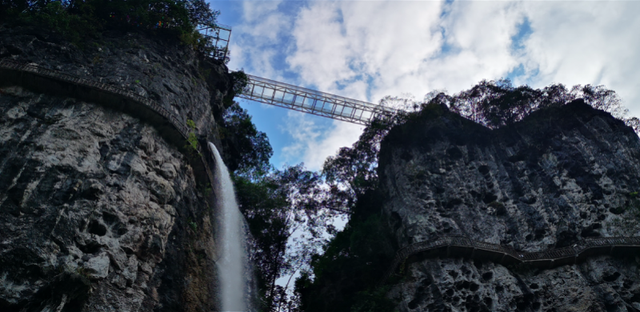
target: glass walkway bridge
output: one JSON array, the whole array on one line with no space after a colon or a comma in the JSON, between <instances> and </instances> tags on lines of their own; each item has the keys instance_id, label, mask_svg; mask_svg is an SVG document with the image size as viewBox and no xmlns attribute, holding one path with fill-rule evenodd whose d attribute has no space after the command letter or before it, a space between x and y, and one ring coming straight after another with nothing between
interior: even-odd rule
<instances>
[{"instance_id":1,"label":"glass walkway bridge","mask_svg":"<svg viewBox=\"0 0 640 312\"><path fill-rule=\"evenodd\" d=\"M251 75L248 75L248 82L242 93L238 97L267 104L298 111L357 124L366 125L378 116L394 114L397 110L392 108L322 92L296 86Z\"/></svg>"}]
</instances>

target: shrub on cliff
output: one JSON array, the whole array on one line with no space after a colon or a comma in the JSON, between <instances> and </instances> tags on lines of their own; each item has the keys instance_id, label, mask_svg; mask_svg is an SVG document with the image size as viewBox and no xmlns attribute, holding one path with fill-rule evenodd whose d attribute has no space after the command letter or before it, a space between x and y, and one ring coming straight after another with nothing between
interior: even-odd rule
<instances>
[{"instance_id":1,"label":"shrub on cliff","mask_svg":"<svg viewBox=\"0 0 640 312\"><path fill-rule=\"evenodd\" d=\"M214 28L219 11L211 10L208 3L203 0L182 0L178 1L166 0L62 0L39 1L20 0L0 0L0 19L10 24L24 24L37 25L64 35L69 40L77 44L83 39L98 36L101 31L109 29L118 29L126 31L136 30L162 33L175 38L200 50L212 49L213 43L209 39L204 37L197 31L198 27Z\"/></svg>"},{"instance_id":2,"label":"shrub on cliff","mask_svg":"<svg viewBox=\"0 0 640 312\"><path fill-rule=\"evenodd\" d=\"M400 103L413 110L401 111L396 115L381 117L366 127L359 140L350 147L341 148L336 156L328 158L324 164L323 173L332 190L333 201L341 204L352 212L350 223L326 246L323 254L314 256L311 270L301 276L295 283L303 311L389 311L394 307L386 298L384 289L374 287L381 272L387 269L388 257L395 251L383 251L393 245L384 235L387 225L374 212L380 212L383 199L370 200L369 194L374 194L378 187L378 159L381 143L391 128L413 119L434 120L449 110L477 123L493 129L513 124L539 109L567 104L580 97L589 105L608 112L637 129L640 123L636 118L624 119L626 112L615 92L600 86L576 86L569 90L563 84L556 84L540 89L534 89L528 86L513 87L508 80L488 81L484 80L470 89L451 96L441 92L430 93L425 103L408 105Z\"/></svg>"},{"instance_id":3,"label":"shrub on cliff","mask_svg":"<svg viewBox=\"0 0 640 312\"><path fill-rule=\"evenodd\" d=\"M628 110L621 105L620 99L614 91L607 89L603 86L577 85L568 90L563 84L556 84L540 89L534 89L526 85L514 87L509 80L504 80L490 81L484 80L470 89L449 97L441 97L440 100L446 99L451 110L466 118L490 128L497 128L517 122L537 110L552 106L563 105L579 98L584 99L585 103L597 109L607 111L617 118L625 120Z\"/></svg>"},{"instance_id":4,"label":"shrub on cliff","mask_svg":"<svg viewBox=\"0 0 640 312\"><path fill-rule=\"evenodd\" d=\"M615 117L623 120L637 132L640 128L640 120L636 118L624 118L629 111L622 106L620 100L615 91L607 89L603 86L577 85L570 89L561 84L556 84L540 89L534 89L528 86L513 87L509 80L488 81L484 80L471 88L454 95L448 95L443 92L434 92L427 95L424 103L419 104L388 97L382 101L402 102L403 110L394 115L380 116L365 128L358 141L350 147L344 147L339 150L336 156L328 157L323 166L323 174L332 188L332 194L336 205L342 205L346 210L354 207L356 197L366 191L377 188L378 178L377 168L380 143L391 128L413 118L422 118L426 115L436 114L440 107L446 107L461 116L492 129L511 124L521 120L533 112L542 108L566 104L576 99L581 98L592 107L609 112Z\"/></svg>"}]
</instances>

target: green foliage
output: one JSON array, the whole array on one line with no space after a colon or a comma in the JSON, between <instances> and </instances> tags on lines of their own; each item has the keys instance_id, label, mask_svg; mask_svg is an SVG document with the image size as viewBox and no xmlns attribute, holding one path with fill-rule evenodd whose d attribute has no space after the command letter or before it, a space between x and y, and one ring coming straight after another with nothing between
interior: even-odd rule
<instances>
[{"instance_id":1,"label":"green foliage","mask_svg":"<svg viewBox=\"0 0 640 312\"><path fill-rule=\"evenodd\" d=\"M270 166L269 159L272 154L272 150L265 133L258 132L246 111L235 103L225 111L220 132L228 167L231 171L240 208L246 219L253 237L252 248L258 279L259 290L263 299L261 310L272 311L295 308L295 299L288 296L286 287L275 284L276 279L308 267L311 255L325 243L324 233L334 234L335 230L329 222L334 216L343 212L334 210L319 174L305 170L302 164L277 170ZM295 231L304 231L305 238L293 242L289 240Z\"/></svg>"},{"instance_id":2,"label":"green foliage","mask_svg":"<svg viewBox=\"0 0 640 312\"><path fill-rule=\"evenodd\" d=\"M320 247L324 241L322 232L332 232L332 225L328 223L333 215L327 211L330 207L324 207L322 181L318 173L307 171L301 164L281 170L274 170L261 176L234 174L234 182L240 208L246 218L254 240L252 248L259 279L258 284L264 299L262 308L266 311L275 311L277 306L286 306L292 304L286 293L286 288L275 284L275 280L285 274L293 273L307 265L313 251ZM302 230L310 235L308 239L295 242L293 246L289 245L289 239L296 230Z\"/></svg>"},{"instance_id":3,"label":"green foliage","mask_svg":"<svg viewBox=\"0 0 640 312\"><path fill-rule=\"evenodd\" d=\"M187 147L191 149L193 151L197 153L198 151L198 141L195 133L194 132L190 132L188 135L187 142Z\"/></svg>"},{"instance_id":4,"label":"green foliage","mask_svg":"<svg viewBox=\"0 0 640 312\"><path fill-rule=\"evenodd\" d=\"M576 85L570 90L561 84L556 84L540 89L534 89L526 85L514 87L509 80L503 79L495 81L482 81L470 89L459 93L453 96L442 95L438 101L446 102L453 111L464 117L491 128L497 128L517 122L533 112L546 107L563 105L579 98L584 99L585 103L595 108L609 112L615 117L623 120L631 125L633 120L624 120L625 115L629 112L621 104L618 95L612 90L608 90L604 86Z\"/></svg>"},{"instance_id":5,"label":"green foliage","mask_svg":"<svg viewBox=\"0 0 640 312\"><path fill-rule=\"evenodd\" d=\"M330 186L331 197L334 207L339 207L346 210L352 209L355 204L357 196L362 195L367 191L375 189L378 185L378 176L377 172L378 160L378 156L380 149L380 144L382 140L394 125L404 122L408 115L406 114L399 114L392 116L382 116L374 121L365 128L358 141L351 147L344 147L339 150L337 155L328 157L323 166L323 175Z\"/></svg>"},{"instance_id":6,"label":"green foliage","mask_svg":"<svg viewBox=\"0 0 640 312\"><path fill-rule=\"evenodd\" d=\"M230 73L232 80L232 85L233 83L232 89L223 100L224 107L229 107L235 104L234 100L235 96L241 94L246 86L248 82L248 77L245 72L241 70L233 72Z\"/></svg>"},{"instance_id":7,"label":"green foliage","mask_svg":"<svg viewBox=\"0 0 640 312\"><path fill-rule=\"evenodd\" d=\"M187 119L186 124L191 130L188 135L187 139L187 143L185 147L193 157L195 155L200 155L199 151L198 150L198 141L197 137L195 133L196 127L196 125L194 121L190 119Z\"/></svg>"},{"instance_id":8,"label":"green foliage","mask_svg":"<svg viewBox=\"0 0 640 312\"><path fill-rule=\"evenodd\" d=\"M389 287L381 287L370 291L363 291L356 294L355 303L352 307L350 312L384 312L397 311L396 306L397 304L392 300L386 297L387 292L389 291Z\"/></svg>"},{"instance_id":9,"label":"green foliage","mask_svg":"<svg viewBox=\"0 0 640 312\"><path fill-rule=\"evenodd\" d=\"M215 28L219 11L211 10L208 3L203 0L182 0L178 1L168 0L61 0L47 1L3 0L0 4L0 19L15 24L28 24L37 25L61 34L75 44L81 43L84 39L99 36L100 32L107 29L118 29L126 31L141 31L159 33L178 39L197 50L204 52L214 49L212 39L202 36L196 29L200 27Z\"/></svg>"},{"instance_id":10,"label":"green foliage","mask_svg":"<svg viewBox=\"0 0 640 312\"><path fill-rule=\"evenodd\" d=\"M196 232L197 230L197 223L193 221L189 221L189 223L188 223L190 227L192 230L192 231Z\"/></svg>"},{"instance_id":11,"label":"green foliage","mask_svg":"<svg viewBox=\"0 0 640 312\"><path fill-rule=\"evenodd\" d=\"M326 246L322 255L316 255L312 258L313 280L310 273L304 274L296 281L296 290L300 295L302 310L307 312L322 311L392 311L394 303L385 297L386 290L375 287L390 264L395 252L393 236L384 218L379 213L382 200L376 192L370 191L360 197L356 208L358 212L352 218L343 231L338 233Z\"/></svg>"},{"instance_id":12,"label":"green foliage","mask_svg":"<svg viewBox=\"0 0 640 312\"><path fill-rule=\"evenodd\" d=\"M248 76L243 72L245 71L241 70L240 71L236 71L231 73L231 75L233 83L233 89L234 95L236 95L241 94L243 90L246 86L248 82Z\"/></svg>"},{"instance_id":13,"label":"green foliage","mask_svg":"<svg viewBox=\"0 0 640 312\"><path fill-rule=\"evenodd\" d=\"M222 128L220 132L225 150L226 163L230 171L235 171L247 175L260 176L270 171L269 159L273 153L271 146L265 133L258 131L252 122L249 114L236 103L224 112L223 117Z\"/></svg>"},{"instance_id":14,"label":"green foliage","mask_svg":"<svg viewBox=\"0 0 640 312\"><path fill-rule=\"evenodd\" d=\"M186 125L193 130L197 129L196 128L196 125L194 121L190 119L187 119Z\"/></svg>"},{"instance_id":15,"label":"green foliage","mask_svg":"<svg viewBox=\"0 0 640 312\"><path fill-rule=\"evenodd\" d=\"M94 36L103 23L95 18L95 8L87 2L78 2L71 6L70 2L56 1L40 1L23 5L24 1L6 1L9 5L8 12L12 12L12 7L17 9L14 14L9 13L8 20L16 19L25 24L35 24L64 35L70 41L75 44L79 44L83 38ZM24 9L18 12L17 8L24 8Z\"/></svg>"}]
</instances>

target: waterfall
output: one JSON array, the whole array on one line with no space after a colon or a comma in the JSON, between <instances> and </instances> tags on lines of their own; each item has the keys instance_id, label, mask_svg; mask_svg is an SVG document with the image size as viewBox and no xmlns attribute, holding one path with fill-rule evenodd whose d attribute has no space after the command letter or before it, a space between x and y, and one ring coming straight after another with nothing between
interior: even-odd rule
<instances>
[{"instance_id":1,"label":"waterfall","mask_svg":"<svg viewBox=\"0 0 640 312\"><path fill-rule=\"evenodd\" d=\"M245 267L247 267L247 259L245 255L246 245L245 237L243 227L243 218L238 207L232 182L227 168L224 164L217 149L213 144L209 142L209 146L214 155L216 168L215 173L215 184L214 189L216 197L216 203L218 210L221 214L221 220L218 241L221 248L221 257L218 263L218 270L220 278L221 292L221 303L222 311L247 311L247 304L245 303L246 293L245 295L246 286Z\"/></svg>"}]
</instances>

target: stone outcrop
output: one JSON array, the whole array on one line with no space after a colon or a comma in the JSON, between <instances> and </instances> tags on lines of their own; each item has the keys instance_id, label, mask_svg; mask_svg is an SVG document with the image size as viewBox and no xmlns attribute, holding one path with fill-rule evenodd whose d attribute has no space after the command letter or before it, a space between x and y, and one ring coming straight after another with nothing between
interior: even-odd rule
<instances>
[{"instance_id":1,"label":"stone outcrop","mask_svg":"<svg viewBox=\"0 0 640 312\"><path fill-rule=\"evenodd\" d=\"M182 147L164 137L156 125L100 103L5 82L0 88L0 311L211 311L217 309L214 261L218 258L215 245L215 212L212 205L210 186L197 182L192 164L196 155L184 155ZM215 118L224 110L222 101L231 88L231 80L224 64L200 60L190 49L166 40L138 34L107 33L103 39L88 43L82 49L67 43L56 35L29 28L4 29L0 30L0 58L23 63L34 63L39 66L86 79L94 79L153 100L184 122L194 119L198 139L218 142Z\"/></svg>"},{"instance_id":2,"label":"stone outcrop","mask_svg":"<svg viewBox=\"0 0 640 312\"><path fill-rule=\"evenodd\" d=\"M216 125L214 119L224 111L223 100L229 93L232 83L227 67L219 62L200 59L194 51L178 42L158 36L147 36L135 33L123 33L116 31L105 32L100 39L84 42L82 47L78 47L64 40L60 35L37 28L24 27L10 28L0 25L0 59L5 59L26 64L32 64L74 76L93 80L111 85L157 102L185 123L189 119L195 122L199 136L210 141L219 140L213 135Z\"/></svg>"},{"instance_id":3,"label":"stone outcrop","mask_svg":"<svg viewBox=\"0 0 640 312\"><path fill-rule=\"evenodd\" d=\"M566 105L538 111L514 125L492 130L462 118L441 106L431 106L419 117L391 130L382 145L380 160L380 178L383 191L388 198L384 207L400 247L436 239L443 236L464 236L476 241L496 244L515 250L534 252L575 245L589 238L623 236L640 236L640 202L637 198L640 187L640 142L633 130L604 112L593 109L579 100ZM599 255L587 258L584 262L547 269L520 265L502 265L492 260L464 257L429 256L415 257L404 264L401 281L394 280L389 296L397 300L399 311L640 311L640 254L630 253L617 256Z\"/></svg>"}]
</instances>

